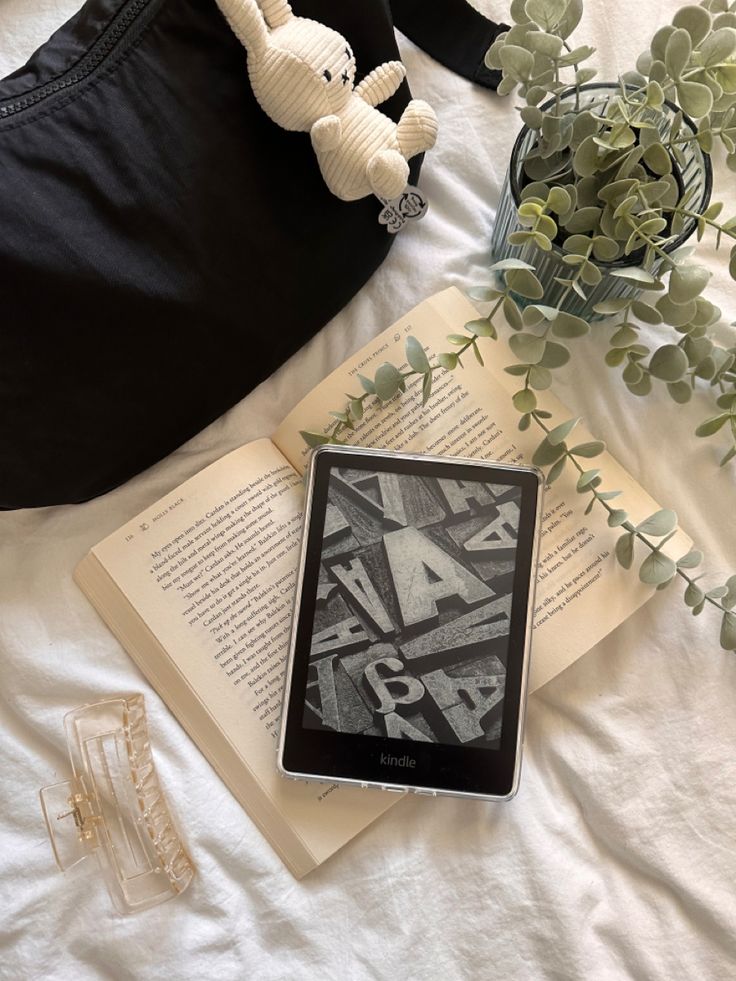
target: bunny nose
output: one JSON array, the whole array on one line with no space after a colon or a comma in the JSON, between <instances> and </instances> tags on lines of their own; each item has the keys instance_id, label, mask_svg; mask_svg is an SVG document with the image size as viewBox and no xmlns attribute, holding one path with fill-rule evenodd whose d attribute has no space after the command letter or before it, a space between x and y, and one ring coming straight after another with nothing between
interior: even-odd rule
<instances>
[{"instance_id":1,"label":"bunny nose","mask_svg":"<svg viewBox=\"0 0 736 981\"><path fill-rule=\"evenodd\" d=\"M347 83L349 80L349 76L347 70L346 70L342 73L341 77L343 85Z\"/></svg>"}]
</instances>

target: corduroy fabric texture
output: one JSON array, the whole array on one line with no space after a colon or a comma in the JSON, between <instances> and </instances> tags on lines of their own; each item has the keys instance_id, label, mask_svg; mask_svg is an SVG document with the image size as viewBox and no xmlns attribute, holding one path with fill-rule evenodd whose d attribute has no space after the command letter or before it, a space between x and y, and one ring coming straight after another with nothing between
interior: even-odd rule
<instances>
[{"instance_id":1,"label":"corduroy fabric texture","mask_svg":"<svg viewBox=\"0 0 736 981\"><path fill-rule=\"evenodd\" d=\"M248 72L255 96L268 116L286 129L309 132L321 170L330 191L343 201L353 201L374 193L380 198L393 199L405 189L409 174L408 159L433 147L437 134L437 118L430 106L422 100L412 100L396 124L375 107L395 94L405 77L403 65L395 61L379 65L355 88L356 61L348 40L336 31L312 19L295 16L287 0L269 0L260 6L256 0L217 0L224 14L248 52Z\"/></svg>"}]
</instances>

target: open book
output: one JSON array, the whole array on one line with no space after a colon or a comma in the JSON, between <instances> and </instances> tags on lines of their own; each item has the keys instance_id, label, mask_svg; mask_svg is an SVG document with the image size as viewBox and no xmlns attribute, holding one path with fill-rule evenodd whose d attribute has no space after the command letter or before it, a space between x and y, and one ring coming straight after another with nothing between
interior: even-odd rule
<instances>
[{"instance_id":1,"label":"open book","mask_svg":"<svg viewBox=\"0 0 736 981\"><path fill-rule=\"evenodd\" d=\"M288 415L272 438L258 440L233 451L171 492L92 549L75 571L76 581L175 715L295 875L305 875L398 800L392 793L285 780L275 770L276 741L302 518L302 476L309 454L298 431L326 428L329 410L342 408L346 392L359 393L358 372L371 376L384 360L403 365L405 337L413 333L432 355L446 348L445 337L479 314L455 288L424 301L331 374ZM572 663L632 613L652 592L619 567L613 555L618 529L610 529L598 508L583 516L583 498L575 491L575 475L568 470L547 493L544 509L530 682L532 692ZM511 360L501 343L489 344L485 368L468 358L465 369L437 376L434 393L424 408L414 386L380 410L369 411L349 439L358 444L514 462L528 461L539 440L538 432L519 432L510 396L519 384L501 369ZM608 454L599 459L608 486L622 490L626 509L637 522L658 509L656 504ZM551 394L541 392L539 404L553 413L553 425L571 415ZM671 543L680 555L689 546L682 535ZM592 438L579 428L579 442Z\"/></svg>"}]
</instances>

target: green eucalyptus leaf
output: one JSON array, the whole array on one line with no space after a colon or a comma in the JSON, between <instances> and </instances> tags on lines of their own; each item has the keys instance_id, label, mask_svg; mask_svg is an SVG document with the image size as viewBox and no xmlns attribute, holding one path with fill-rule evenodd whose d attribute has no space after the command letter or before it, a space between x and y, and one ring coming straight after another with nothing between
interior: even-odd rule
<instances>
[{"instance_id":1,"label":"green eucalyptus leaf","mask_svg":"<svg viewBox=\"0 0 736 981\"><path fill-rule=\"evenodd\" d=\"M703 553L697 549L694 548L690 550L677 561L678 568L687 569L696 568L702 561L703 557Z\"/></svg>"},{"instance_id":2,"label":"green eucalyptus leaf","mask_svg":"<svg viewBox=\"0 0 736 981\"><path fill-rule=\"evenodd\" d=\"M619 328L612 336L610 340L611 346L615 348L627 348L636 342L638 338L637 331L628 324L622 324Z\"/></svg>"},{"instance_id":3,"label":"green eucalyptus leaf","mask_svg":"<svg viewBox=\"0 0 736 981\"><path fill-rule=\"evenodd\" d=\"M562 39L567 39L579 24L583 10L583 0L568 0L565 11L557 25L556 32Z\"/></svg>"},{"instance_id":4,"label":"green eucalyptus leaf","mask_svg":"<svg viewBox=\"0 0 736 981\"><path fill-rule=\"evenodd\" d=\"M539 364L543 367L550 369L554 369L562 366L570 360L570 352L565 346L549 340L546 345L544 354Z\"/></svg>"},{"instance_id":5,"label":"green eucalyptus leaf","mask_svg":"<svg viewBox=\"0 0 736 981\"><path fill-rule=\"evenodd\" d=\"M687 81L679 81L676 87L678 102L684 111L696 120L708 115L713 107L713 94L708 86L699 82Z\"/></svg>"},{"instance_id":6,"label":"green eucalyptus leaf","mask_svg":"<svg viewBox=\"0 0 736 981\"><path fill-rule=\"evenodd\" d=\"M447 370L453 370L457 367L458 361L458 355L451 352L443 353L438 354L437 359L440 365Z\"/></svg>"},{"instance_id":7,"label":"green eucalyptus leaf","mask_svg":"<svg viewBox=\"0 0 736 981\"><path fill-rule=\"evenodd\" d=\"M617 539L615 547L616 558L621 566L626 569L630 569L633 562L635 537L633 533L627 532Z\"/></svg>"},{"instance_id":8,"label":"green eucalyptus leaf","mask_svg":"<svg viewBox=\"0 0 736 981\"><path fill-rule=\"evenodd\" d=\"M423 406L427 404L431 395L433 376L431 371L424 375L422 386L422 404Z\"/></svg>"},{"instance_id":9,"label":"green eucalyptus leaf","mask_svg":"<svg viewBox=\"0 0 736 981\"><path fill-rule=\"evenodd\" d=\"M606 262L614 260L617 256L619 252L619 245L615 240L605 235L596 235L593 240L593 254L597 260Z\"/></svg>"},{"instance_id":10,"label":"green eucalyptus leaf","mask_svg":"<svg viewBox=\"0 0 736 981\"><path fill-rule=\"evenodd\" d=\"M545 347L545 340L535 335L528 332L522 332L512 335L509 339L509 346L516 357L521 361L527 364L536 364L543 358Z\"/></svg>"},{"instance_id":11,"label":"green eucalyptus leaf","mask_svg":"<svg viewBox=\"0 0 736 981\"><path fill-rule=\"evenodd\" d=\"M613 509L610 513L607 522L610 527L618 527L628 520L628 515L626 511L622 509Z\"/></svg>"},{"instance_id":12,"label":"green eucalyptus leaf","mask_svg":"<svg viewBox=\"0 0 736 981\"><path fill-rule=\"evenodd\" d=\"M649 395L652 387L651 378L649 374L644 374L642 378L637 382L627 385L629 391L634 395L638 397L645 397Z\"/></svg>"},{"instance_id":13,"label":"green eucalyptus leaf","mask_svg":"<svg viewBox=\"0 0 736 981\"><path fill-rule=\"evenodd\" d=\"M558 59L557 63L559 67L565 67L577 65L591 57L595 52L596 49L588 45L580 45Z\"/></svg>"},{"instance_id":14,"label":"green eucalyptus leaf","mask_svg":"<svg viewBox=\"0 0 736 981\"><path fill-rule=\"evenodd\" d=\"M684 602L690 608L695 607L704 601L705 597L705 592L695 583L693 582L688 584L684 594Z\"/></svg>"},{"instance_id":15,"label":"green eucalyptus leaf","mask_svg":"<svg viewBox=\"0 0 736 981\"><path fill-rule=\"evenodd\" d=\"M653 354L649 366L649 371L654 377L667 382L674 382L680 380L687 370L688 366L688 360L683 350L676 345L663 345Z\"/></svg>"},{"instance_id":16,"label":"green eucalyptus leaf","mask_svg":"<svg viewBox=\"0 0 736 981\"><path fill-rule=\"evenodd\" d=\"M551 31L556 27L566 12L567 0L526 0L525 8L525 12L528 18L544 30Z\"/></svg>"},{"instance_id":17,"label":"green eucalyptus leaf","mask_svg":"<svg viewBox=\"0 0 736 981\"><path fill-rule=\"evenodd\" d=\"M531 387L537 390L546 390L552 385L552 376L550 371L539 364L537 365L532 365L529 372L529 383Z\"/></svg>"},{"instance_id":18,"label":"green eucalyptus leaf","mask_svg":"<svg viewBox=\"0 0 736 981\"><path fill-rule=\"evenodd\" d=\"M513 376L522 376L526 374L530 366L523 364L514 364L504 368L505 372Z\"/></svg>"},{"instance_id":19,"label":"green eucalyptus leaf","mask_svg":"<svg viewBox=\"0 0 736 981\"><path fill-rule=\"evenodd\" d=\"M582 177L591 176L597 172L600 152L599 148L595 142L595 137L591 135L585 138L580 144L576 150L573 159L573 166L575 173Z\"/></svg>"},{"instance_id":20,"label":"green eucalyptus leaf","mask_svg":"<svg viewBox=\"0 0 736 981\"><path fill-rule=\"evenodd\" d=\"M526 298L534 300L541 299L544 295L544 290L542 285L536 276L532 271L525 269L511 269L504 272L505 279L509 287L515 292Z\"/></svg>"},{"instance_id":21,"label":"green eucalyptus leaf","mask_svg":"<svg viewBox=\"0 0 736 981\"><path fill-rule=\"evenodd\" d=\"M699 437L708 437L713 435L721 429L730 418L730 413L723 413L707 420L699 425L695 431L695 435Z\"/></svg>"},{"instance_id":22,"label":"green eucalyptus leaf","mask_svg":"<svg viewBox=\"0 0 736 981\"><path fill-rule=\"evenodd\" d=\"M710 272L702 266L688 265L676 265L670 276L668 291L671 300L677 304L683 304L698 297L706 287L711 276Z\"/></svg>"},{"instance_id":23,"label":"green eucalyptus leaf","mask_svg":"<svg viewBox=\"0 0 736 981\"><path fill-rule=\"evenodd\" d=\"M676 567L674 561L659 551L655 551L646 557L639 570L639 577L642 582L646 584L657 586L670 580L676 573Z\"/></svg>"},{"instance_id":24,"label":"green eucalyptus leaf","mask_svg":"<svg viewBox=\"0 0 736 981\"><path fill-rule=\"evenodd\" d=\"M581 419L578 417L566 421L553 428L547 435L548 442L554 446L564 442L567 437Z\"/></svg>"},{"instance_id":25,"label":"green eucalyptus leaf","mask_svg":"<svg viewBox=\"0 0 736 981\"><path fill-rule=\"evenodd\" d=\"M595 312L606 316L615 314L620 312L630 305L631 299L627 297L621 297L606 299L595 304L593 308Z\"/></svg>"},{"instance_id":26,"label":"green eucalyptus leaf","mask_svg":"<svg viewBox=\"0 0 736 981\"><path fill-rule=\"evenodd\" d=\"M623 279L641 288L645 287L652 288L657 281L655 277L648 271L642 268L632 266L622 269L612 270L609 274L615 277Z\"/></svg>"},{"instance_id":27,"label":"green eucalyptus leaf","mask_svg":"<svg viewBox=\"0 0 736 981\"><path fill-rule=\"evenodd\" d=\"M470 298L478 302L490 302L496 300L501 295L499 291L491 287L473 287L468 290L467 293Z\"/></svg>"},{"instance_id":28,"label":"green eucalyptus leaf","mask_svg":"<svg viewBox=\"0 0 736 981\"><path fill-rule=\"evenodd\" d=\"M512 269L522 269L533 270L534 266L531 264L515 257L512 257L500 260L491 265L490 270L493 271L504 271Z\"/></svg>"},{"instance_id":29,"label":"green eucalyptus leaf","mask_svg":"<svg viewBox=\"0 0 736 981\"><path fill-rule=\"evenodd\" d=\"M736 29L724 27L715 31L706 38L700 49L700 56L704 67L712 67L731 58L736 50Z\"/></svg>"},{"instance_id":30,"label":"green eucalyptus leaf","mask_svg":"<svg viewBox=\"0 0 736 981\"><path fill-rule=\"evenodd\" d=\"M403 380L401 374L394 365L387 362L377 368L375 379L375 393L382 402L387 402L399 392L401 383Z\"/></svg>"},{"instance_id":31,"label":"green eucalyptus leaf","mask_svg":"<svg viewBox=\"0 0 736 981\"><path fill-rule=\"evenodd\" d=\"M520 111L520 115L523 122L531 129L537 130L541 128L544 117L540 109L535 106L525 106ZM529 36L535 36L533 34Z\"/></svg>"},{"instance_id":32,"label":"green eucalyptus leaf","mask_svg":"<svg viewBox=\"0 0 736 981\"><path fill-rule=\"evenodd\" d=\"M723 12L719 13L714 19L712 24L714 30L719 29L726 26L736 28L736 10L731 3L731 12L727 12L724 8L726 7L724 0L716 0L716 9L720 8Z\"/></svg>"},{"instance_id":33,"label":"green eucalyptus leaf","mask_svg":"<svg viewBox=\"0 0 736 981\"><path fill-rule=\"evenodd\" d=\"M697 311L697 307L695 301L689 301L683 304L675 304L669 295L664 295L659 297L656 303L656 308L662 316L665 323L674 327L681 327L691 322Z\"/></svg>"},{"instance_id":34,"label":"green eucalyptus leaf","mask_svg":"<svg viewBox=\"0 0 736 981\"><path fill-rule=\"evenodd\" d=\"M593 458L599 455L605 451L606 445L603 441L595 440L579 444L571 449L570 453L575 456L586 458Z\"/></svg>"},{"instance_id":35,"label":"green eucalyptus leaf","mask_svg":"<svg viewBox=\"0 0 736 981\"><path fill-rule=\"evenodd\" d=\"M667 390L673 400L678 404L685 404L690 401L692 394L692 388L686 381L678 381L676 382L667 384Z\"/></svg>"},{"instance_id":36,"label":"green eucalyptus leaf","mask_svg":"<svg viewBox=\"0 0 736 981\"><path fill-rule=\"evenodd\" d=\"M550 469L546 478L546 483L548 487L556 480L557 480L563 471L567 461L567 457L563 455Z\"/></svg>"},{"instance_id":37,"label":"green eucalyptus leaf","mask_svg":"<svg viewBox=\"0 0 736 981\"><path fill-rule=\"evenodd\" d=\"M570 195L563 187L556 186L551 189L547 198L547 206L558 215L564 215L570 209L572 202Z\"/></svg>"},{"instance_id":38,"label":"green eucalyptus leaf","mask_svg":"<svg viewBox=\"0 0 736 981\"><path fill-rule=\"evenodd\" d=\"M350 410L351 414L356 421L360 421L362 419L364 412L362 403L359 399L355 399L350 401Z\"/></svg>"},{"instance_id":39,"label":"green eucalyptus leaf","mask_svg":"<svg viewBox=\"0 0 736 981\"><path fill-rule=\"evenodd\" d=\"M707 380L712 379L715 375L717 370L715 360L712 355L708 355L699 362L694 372L696 376Z\"/></svg>"},{"instance_id":40,"label":"green eucalyptus leaf","mask_svg":"<svg viewBox=\"0 0 736 981\"><path fill-rule=\"evenodd\" d=\"M497 336L495 328L488 318L480 318L467 322L464 326L470 333L479 336L495 338Z\"/></svg>"},{"instance_id":41,"label":"green eucalyptus leaf","mask_svg":"<svg viewBox=\"0 0 736 981\"><path fill-rule=\"evenodd\" d=\"M534 392L526 388L515 393L512 398L513 405L520 413L530 413L537 407L537 400Z\"/></svg>"},{"instance_id":42,"label":"green eucalyptus leaf","mask_svg":"<svg viewBox=\"0 0 736 981\"><path fill-rule=\"evenodd\" d=\"M656 175L666 175L672 173L672 159L661 143L654 143L647 147L644 151L643 157L646 164Z\"/></svg>"},{"instance_id":43,"label":"green eucalyptus leaf","mask_svg":"<svg viewBox=\"0 0 736 981\"><path fill-rule=\"evenodd\" d=\"M300 431L300 435L306 444L311 448L326 444L330 442L330 437L323 434L307 431Z\"/></svg>"},{"instance_id":44,"label":"green eucalyptus leaf","mask_svg":"<svg viewBox=\"0 0 736 981\"><path fill-rule=\"evenodd\" d=\"M662 315L655 307L639 299L635 299L632 304L632 313L638 319L648 324L654 325L658 325L662 323Z\"/></svg>"},{"instance_id":45,"label":"green eucalyptus leaf","mask_svg":"<svg viewBox=\"0 0 736 981\"><path fill-rule=\"evenodd\" d=\"M593 206L578 209L572 216L565 226L567 231L571 233L581 233L591 231L597 228L602 211L601 207Z\"/></svg>"},{"instance_id":46,"label":"green eucalyptus leaf","mask_svg":"<svg viewBox=\"0 0 736 981\"><path fill-rule=\"evenodd\" d=\"M541 215L537 221L536 235L541 235L553 240L556 237L558 230L556 223L549 215Z\"/></svg>"},{"instance_id":47,"label":"green eucalyptus leaf","mask_svg":"<svg viewBox=\"0 0 736 981\"><path fill-rule=\"evenodd\" d=\"M422 345L415 337L410 335L406 340L406 352L407 360L412 369L424 375L429 369L429 361Z\"/></svg>"},{"instance_id":48,"label":"green eucalyptus leaf","mask_svg":"<svg viewBox=\"0 0 736 981\"><path fill-rule=\"evenodd\" d=\"M592 248L593 240L588 236L581 234L573 234L567 237L563 245L564 252L570 254L564 258L569 259L573 255L582 258L588 255Z\"/></svg>"},{"instance_id":49,"label":"green eucalyptus leaf","mask_svg":"<svg viewBox=\"0 0 736 981\"><path fill-rule=\"evenodd\" d=\"M537 448L532 458L532 462L535 466L544 467L556 463L561 457L565 455L565 445L553 446L545 438Z\"/></svg>"},{"instance_id":50,"label":"green eucalyptus leaf","mask_svg":"<svg viewBox=\"0 0 736 981\"><path fill-rule=\"evenodd\" d=\"M720 635L720 643L723 650L732 651L736 650L736 614L729 611L724 614L722 621Z\"/></svg>"},{"instance_id":51,"label":"green eucalyptus leaf","mask_svg":"<svg viewBox=\"0 0 736 981\"><path fill-rule=\"evenodd\" d=\"M650 49L653 59L664 61L666 46L669 37L673 34L677 27L685 25L665 25L656 31L650 43Z\"/></svg>"},{"instance_id":52,"label":"green eucalyptus leaf","mask_svg":"<svg viewBox=\"0 0 736 981\"><path fill-rule=\"evenodd\" d=\"M582 492L590 486L600 474L600 469L595 468L584 472L583 472L578 479L576 487L579 492Z\"/></svg>"},{"instance_id":53,"label":"green eucalyptus leaf","mask_svg":"<svg viewBox=\"0 0 736 981\"><path fill-rule=\"evenodd\" d=\"M530 303L528 307L524 307L521 313L521 318L525 327L535 327L542 322L545 318L540 307L535 303ZM555 315L558 313L555 309Z\"/></svg>"},{"instance_id":54,"label":"green eucalyptus leaf","mask_svg":"<svg viewBox=\"0 0 736 981\"><path fill-rule=\"evenodd\" d=\"M639 533L656 537L662 537L667 535L677 527L677 516L675 512L669 509L660 509L636 526L636 529Z\"/></svg>"},{"instance_id":55,"label":"green eucalyptus leaf","mask_svg":"<svg viewBox=\"0 0 736 981\"><path fill-rule=\"evenodd\" d=\"M367 394L372 395L376 394L375 384L371 380L359 373L357 376L363 389Z\"/></svg>"},{"instance_id":56,"label":"green eucalyptus leaf","mask_svg":"<svg viewBox=\"0 0 736 981\"><path fill-rule=\"evenodd\" d=\"M710 599L716 600L720 600L727 595L728 591L728 586L720 586L712 589L706 592L706 597Z\"/></svg>"},{"instance_id":57,"label":"green eucalyptus leaf","mask_svg":"<svg viewBox=\"0 0 736 981\"><path fill-rule=\"evenodd\" d=\"M574 338L583 336L588 333L590 329L590 325L580 317L571 314L564 311L560 311L557 317L552 323L552 333L559 337L566 338Z\"/></svg>"},{"instance_id":58,"label":"green eucalyptus leaf","mask_svg":"<svg viewBox=\"0 0 736 981\"><path fill-rule=\"evenodd\" d=\"M530 79L534 69L534 57L532 53L517 45L505 43L499 52L499 57L504 73L516 81L522 82Z\"/></svg>"},{"instance_id":59,"label":"green eucalyptus leaf","mask_svg":"<svg viewBox=\"0 0 736 981\"><path fill-rule=\"evenodd\" d=\"M531 19L525 11L526 0L512 0L510 10L511 17L516 24L527 24Z\"/></svg>"},{"instance_id":60,"label":"green eucalyptus leaf","mask_svg":"<svg viewBox=\"0 0 736 981\"><path fill-rule=\"evenodd\" d=\"M736 575L732 575L726 582L727 593L726 594L722 601L722 605L728 609L732 609L736 604Z\"/></svg>"},{"instance_id":61,"label":"green eucalyptus leaf","mask_svg":"<svg viewBox=\"0 0 736 981\"><path fill-rule=\"evenodd\" d=\"M662 86L656 81L649 81L646 86L645 97L645 101L646 105L655 108L659 108L663 105L665 96Z\"/></svg>"},{"instance_id":62,"label":"green eucalyptus leaf","mask_svg":"<svg viewBox=\"0 0 736 981\"><path fill-rule=\"evenodd\" d=\"M587 285L594 286L599 284L602 279L602 274L600 270L593 262L587 260L581 265L580 276L581 280Z\"/></svg>"},{"instance_id":63,"label":"green eucalyptus leaf","mask_svg":"<svg viewBox=\"0 0 736 981\"><path fill-rule=\"evenodd\" d=\"M589 67L576 71L575 76L575 81L576 85L581 86L595 78L598 73L596 69Z\"/></svg>"},{"instance_id":64,"label":"green eucalyptus leaf","mask_svg":"<svg viewBox=\"0 0 736 981\"><path fill-rule=\"evenodd\" d=\"M692 43L689 33L682 28L673 30L667 41L664 53L664 62L670 76L676 80L680 78L690 59L692 52Z\"/></svg>"},{"instance_id":65,"label":"green eucalyptus leaf","mask_svg":"<svg viewBox=\"0 0 736 981\"><path fill-rule=\"evenodd\" d=\"M693 48L697 48L709 32L711 28L711 16L702 6L688 5L678 10L673 19L674 27L686 30L690 36Z\"/></svg>"},{"instance_id":66,"label":"green eucalyptus leaf","mask_svg":"<svg viewBox=\"0 0 736 981\"><path fill-rule=\"evenodd\" d=\"M522 330L524 325L521 313L517 305L511 297L507 296L504 300L503 305L503 313L509 325L515 330Z\"/></svg>"},{"instance_id":67,"label":"green eucalyptus leaf","mask_svg":"<svg viewBox=\"0 0 736 981\"><path fill-rule=\"evenodd\" d=\"M538 31L536 32L530 32L527 38L527 44L531 50L551 59L557 59L561 52L563 43L562 38L544 31Z\"/></svg>"}]
</instances>

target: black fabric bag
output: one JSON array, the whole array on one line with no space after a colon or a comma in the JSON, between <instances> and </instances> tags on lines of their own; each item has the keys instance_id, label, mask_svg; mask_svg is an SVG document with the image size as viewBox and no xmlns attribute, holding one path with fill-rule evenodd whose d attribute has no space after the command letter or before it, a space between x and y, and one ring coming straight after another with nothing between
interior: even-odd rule
<instances>
[{"instance_id":1,"label":"black fabric bag","mask_svg":"<svg viewBox=\"0 0 736 981\"><path fill-rule=\"evenodd\" d=\"M0 335L0 509L80 502L105 492L169 453L239 400L345 306L386 256L392 239L378 223L375 199L346 204L333 197L324 185L307 134L284 132L269 120L256 103L248 81L245 53L212 0L91 0L20 69L0 83L0 264L3 314ZM482 55L499 29L459 0L395 0L396 25L450 67L492 88L498 79L482 65ZM361 73L398 56L389 5L382 1L293 0L294 12L327 23L349 38ZM410 96L406 82L382 110L397 119Z\"/></svg>"}]
</instances>

